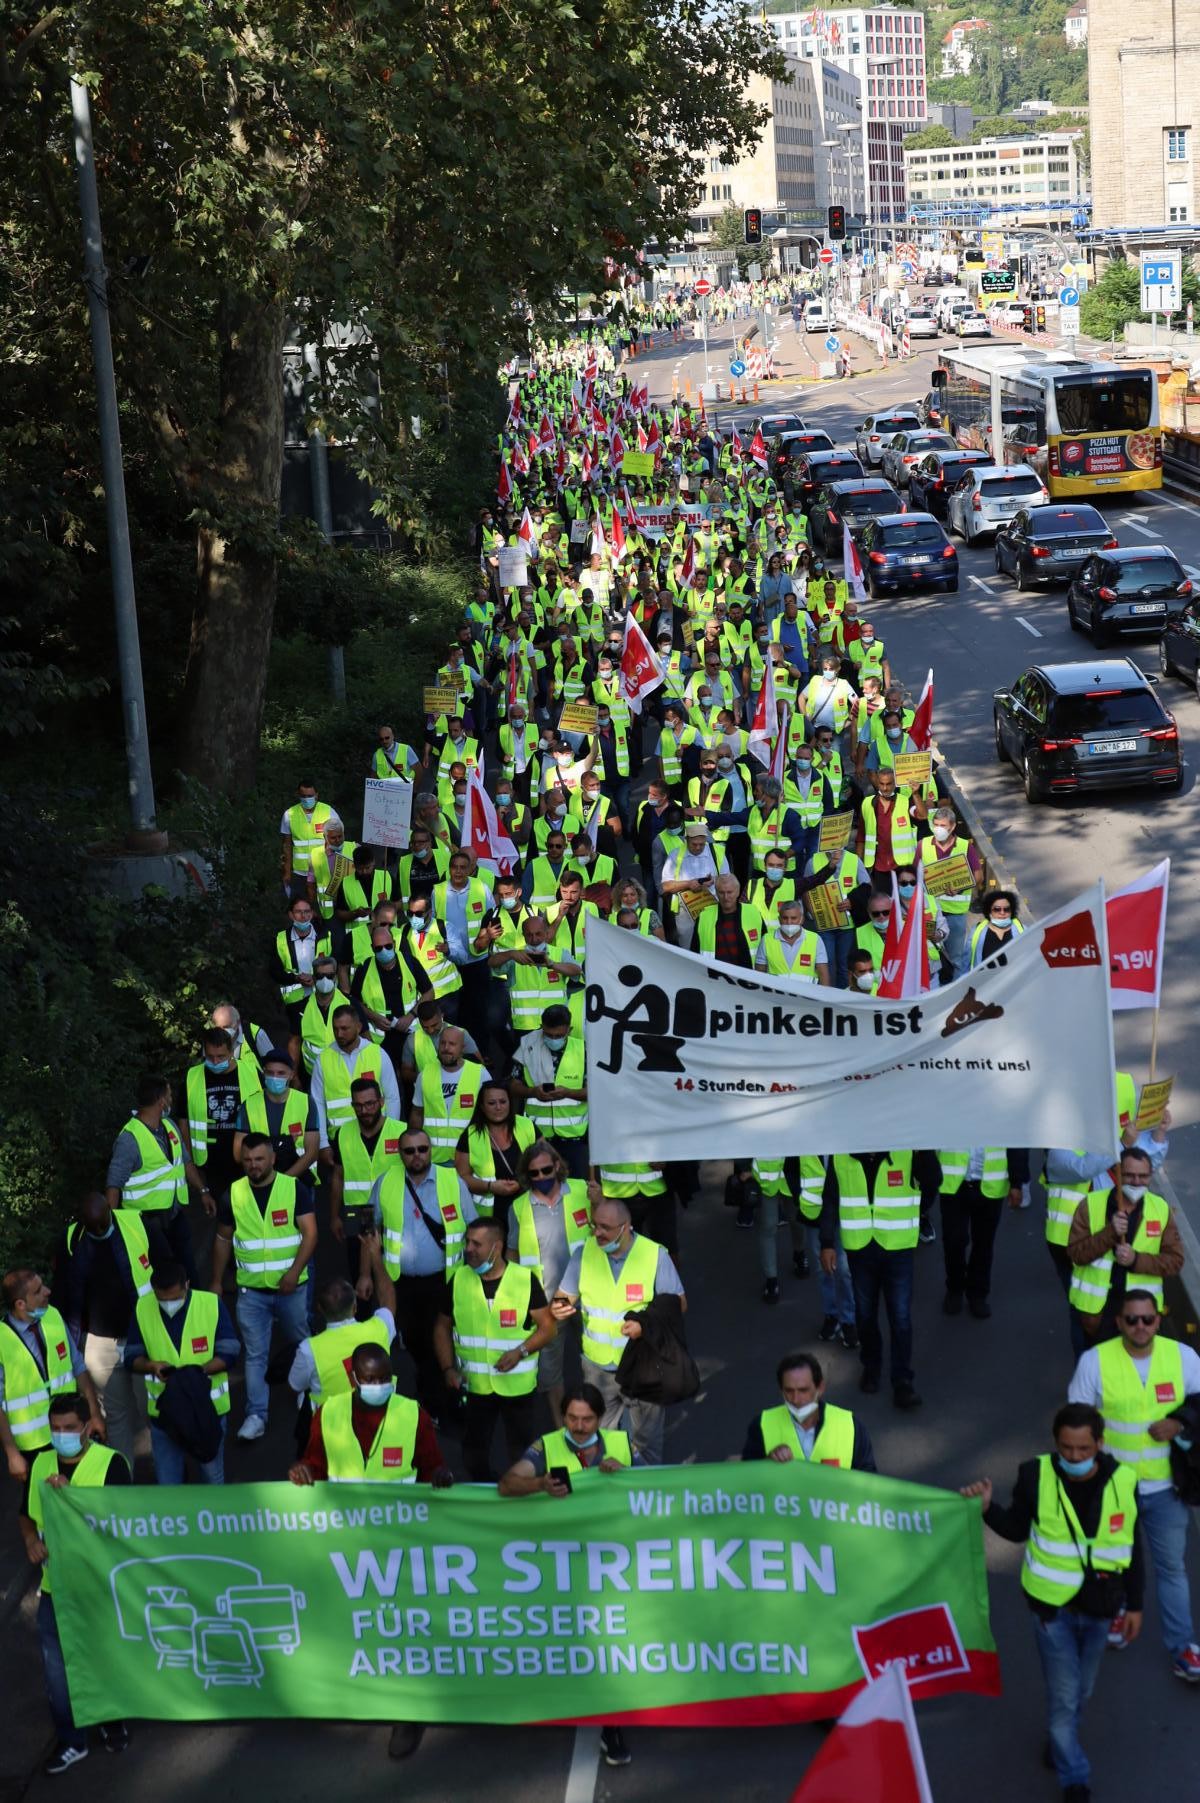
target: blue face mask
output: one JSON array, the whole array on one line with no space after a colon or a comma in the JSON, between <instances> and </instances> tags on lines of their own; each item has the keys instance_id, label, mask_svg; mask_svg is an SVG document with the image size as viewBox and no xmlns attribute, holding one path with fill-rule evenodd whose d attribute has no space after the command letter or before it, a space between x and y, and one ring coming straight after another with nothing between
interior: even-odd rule
<instances>
[{"instance_id":1,"label":"blue face mask","mask_svg":"<svg viewBox=\"0 0 1200 1803\"><path fill-rule=\"evenodd\" d=\"M376 1383L359 1383L358 1388L358 1393L365 1405L373 1407L385 1407L394 1392L393 1383L389 1381Z\"/></svg>"},{"instance_id":2,"label":"blue face mask","mask_svg":"<svg viewBox=\"0 0 1200 1803\"><path fill-rule=\"evenodd\" d=\"M590 1436L581 1439L574 1435L568 1428L564 1430L565 1437L576 1449L583 1450L597 1444L599 1440L599 1432L593 1432Z\"/></svg>"},{"instance_id":3,"label":"blue face mask","mask_svg":"<svg viewBox=\"0 0 1200 1803\"><path fill-rule=\"evenodd\" d=\"M765 879L770 884L777 884L783 881L784 872L781 868L767 867L765 870Z\"/></svg>"},{"instance_id":4,"label":"blue face mask","mask_svg":"<svg viewBox=\"0 0 1200 1803\"><path fill-rule=\"evenodd\" d=\"M273 1075L265 1075L264 1084L267 1093L276 1096L284 1095L288 1087L289 1081L288 1076Z\"/></svg>"},{"instance_id":5,"label":"blue face mask","mask_svg":"<svg viewBox=\"0 0 1200 1803\"><path fill-rule=\"evenodd\" d=\"M902 900L909 900L915 893L915 884L899 884L899 894Z\"/></svg>"},{"instance_id":6,"label":"blue face mask","mask_svg":"<svg viewBox=\"0 0 1200 1803\"><path fill-rule=\"evenodd\" d=\"M1096 1463L1095 1458L1078 1461L1068 1460L1059 1455L1058 1462L1061 1469L1066 1475L1081 1478L1090 1474L1094 1468Z\"/></svg>"},{"instance_id":7,"label":"blue face mask","mask_svg":"<svg viewBox=\"0 0 1200 1803\"><path fill-rule=\"evenodd\" d=\"M396 961L396 953L393 947L387 946L378 949L376 953L377 961L386 967Z\"/></svg>"},{"instance_id":8,"label":"blue face mask","mask_svg":"<svg viewBox=\"0 0 1200 1803\"><path fill-rule=\"evenodd\" d=\"M610 1258L615 1258L620 1253L621 1249L619 1238L603 1244L602 1249L606 1256Z\"/></svg>"},{"instance_id":9,"label":"blue face mask","mask_svg":"<svg viewBox=\"0 0 1200 1803\"><path fill-rule=\"evenodd\" d=\"M219 1074L225 1071L229 1068L229 1060L225 1059L217 1061L205 1058L204 1065L206 1070L215 1074Z\"/></svg>"},{"instance_id":10,"label":"blue face mask","mask_svg":"<svg viewBox=\"0 0 1200 1803\"><path fill-rule=\"evenodd\" d=\"M544 1041L547 1048L553 1052L560 1052L564 1049L567 1042L567 1036L556 1037L544 1036Z\"/></svg>"},{"instance_id":11,"label":"blue face mask","mask_svg":"<svg viewBox=\"0 0 1200 1803\"><path fill-rule=\"evenodd\" d=\"M306 937L313 931L313 924L311 920L306 921L298 921L294 922L294 929L297 935L302 937Z\"/></svg>"},{"instance_id":12,"label":"blue face mask","mask_svg":"<svg viewBox=\"0 0 1200 1803\"><path fill-rule=\"evenodd\" d=\"M41 1305L27 1311L27 1319L32 1322L40 1322L44 1317L47 1311L46 1305Z\"/></svg>"},{"instance_id":13,"label":"blue face mask","mask_svg":"<svg viewBox=\"0 0 1200 1803\"><path fill-rule=\"evenodd\" d=\"M482 1278L486 1276L491 1270L495 1262L494 1256L473 1267L477 1275Z\"/></svg>"},{"instance_id":14,"label":"blue face mask","mask_svg":"<svg viewBox=\"0 0 1200 1803\"><path fill-rule=\"evenodd\" d=\"M83 1438L81 1432L57 1432L51 1431L51 1440L54 1451L60 1456L70 1459L79 1457L83 1449Z\"/></svg>"},{"instance_id":15,"label":"blue face mask","mask_svg":"<svg viewBox=\"0 0 1200 1803\"><path fill-rule=\"evenodd\" d=\"M316 796L310 797L301 797L301 804L304 810L310 812L314 810L316 805Z\"/></svg>"}]
</instances>

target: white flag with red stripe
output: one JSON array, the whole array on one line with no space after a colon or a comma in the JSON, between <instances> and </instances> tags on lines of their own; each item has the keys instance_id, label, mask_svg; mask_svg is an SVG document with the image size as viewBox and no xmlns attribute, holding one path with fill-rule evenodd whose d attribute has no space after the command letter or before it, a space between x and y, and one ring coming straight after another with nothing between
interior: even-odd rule
<instances>
[{"instance_id":1,"label":"white flag with red stripe","mask_svg":"<svg viewBox=\"0 0 1200 1803\"><path fill-rule=\"evenodd\" d=\"M934 1803L902 1660L894 1661L854 1697L820 1747L807 1772L793 1792L791 1803L917 1803Z\"/></svg>"},{"instance_id":2,"label":"white flag with red stripe","mask_svg":"<svg viewBox=\"0 0 1200 1803\"><path fill-rule=\"evenodd\" d=\"M850 531L849 524L843 521L843 556L845 568L845 579L849 584L855 600L861 604L867 600L867 595L862 564L857 546Z\"/></svg>"},{"instance_id":3,"label":"white flag with red stripe","mask_svg":"<svg viewBox=\"0 0 1200 1803\"><path fill-rule=\"evenodd\" d=\"M507 875L515 868L519 855L516 846L500 822L491 798L484 787L479 770L473 766L468 771L467 794L460 842L463 848L474 853L478 864L488 867L496 874Z\"/></svg>"},{"instance_id":4,"label":"white flag with red stripe","mask_svg":"<svg viewBox=\"0 0 1200 1803\"><path fill-rule=\"evenodd\" d=\"M602 519L598 511L594 514L592 535L589 549L590 555L604 558L607 552L607 546Z\"/></svg>"},{"instance_id":5,"label":"white flag with red stripe","mask_svg":"<svg viewBox=\"0 0 1200 1803\"><path fill-rule=\"evenodd\" d=\"M1106 899L1111 1005L1114 1011L1159 1007L1170 867L1168 858L1130 884L1111 893Z\"/></svg>"},{"instance_id":6,"label":"white flag with red stripe","mask_svg":"<svg viewBox=\"0 0 1200 1803\"><path fill-rule=\"evenodd\" d=\"M536 555L537 549L537 540L534 525L527 505L523 511L517 534L518 538L526 550L527 554Z\"/></svg>"},{"instance_id":7,"label":"white flag with red stripe","mask_svg":"<svg viewBox=\"0 0 1200 1803\"><path fill-rule=\"evenodd\" d=\"M639 423L637 434L637 447L639 452L643 453L647 451L650 442L647 434L644 428Z\"/></svg>"},{"instance_id":8,"label":"white flag with red stripe","mask_svg":"<svg viewBox=\"0 0 1200 1803\"><path fill-rule=\"evenodd\" d=\"M916 866L916 888L902 926L899 894L895 874L892 873L892 910L889 918L881 966L881 975L877 994L881 997L900 999L926 993L930 986L927 937L925 927L925 906L923 864L918 860Z\"/></svg>"},{"instance_id":9,"label":"white flag with red stripe","mask_svg":"<svg viewBox=\"0 0 1200 1803\"><path fill-rule=\"evenodd\" d=\"M764 663L764 674L748 736L748 747L763 765L770 761L770 747L779 729L772 659L769 654Z\"/></svg>"},{"instance_id":10,"label":"white flag with red stripe","mask_svg":"<svg viewBox=\"0 0 1200 1803\"><path fill-rule=\"evenodd\" d=\"M684 432L683 424L679 408L676 406L672 420L671 431L671 436L673 440L678 440L682 439Z\"/></svg>"},{"instance_id":11,"label":"white flag with red stripe","mask_svg":"<svg viewBox=\"0 0 1200 1803\"><path fill-rule=\"evenodd\" d=\"M923 751L931 747L934 692L934 676L930 668L909 729L909 734L915 749Z\"/></svg>"},{"instance_id":12,"label":"white flag with red stripe","mask_svg":"<svg viewBox=\"0 0 1200 1803\"><path fill-rule=\"evenodd\" d=\"M789 710L785 703L777 735L775 739L768 773L781 782L785 781L789 720Z\"/></svg>"},{"instance_id":13,"label":"white flag with red stripe","mask_svg":"<svg viewBox=\"0 0 1200 1803\"><path fill-rule=\"evenodd\" d=\"M622 489L627 515L631 528L641 529L642 522L637 513L634 501L630 494L627 483L622 483Z\"/></svg>"},{"instance_id":14,"label":"white flag with red stripe","mask_svg":"<svg viewBox=\"0 0 1200 1803\"><path fill-rule=\"evenodd\" d=\"M523 445L518 443L514 446L512 458L513 466L519 475L524 476L528 474L529 466L528 456Z\"/></svg>"},{"instance_id":15,"label":"white flag with red stripe","mask_svg":"<svg viewBox=\"0 0 1200 1803\"><path fill-rule=\"evenodd\" d=\"M644 698L660 686L665 677L645 633L631 612L625 618L620 667L622 690L631 711L640 714Z\"/></svg>"},{"instance_id":16,"label":"white flag with red stripe","mask_svg":"<svg viewBox=\"0 0 1200 1803\"><path fill-rule=\"evenodd\" d=\"M734 457L740 460L743 455L743 445L736 426L732 430L731 448Z\"/></svg>"}]
</instances>

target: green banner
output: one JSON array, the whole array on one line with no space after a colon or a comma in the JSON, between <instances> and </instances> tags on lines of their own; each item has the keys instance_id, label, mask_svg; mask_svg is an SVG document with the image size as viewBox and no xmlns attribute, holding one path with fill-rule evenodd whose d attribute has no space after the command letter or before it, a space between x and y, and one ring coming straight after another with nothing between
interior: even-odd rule
<instances>
[{"instance_id":1,"label":"green banner","mask_svg":"<svg viewBox=\"0 0 1200 1803\"><path fill-rule=\"evenodd\" d=\"M989 1624L979 1505L944 1491L817 1465L768 1461L584 1475L568 1498L505 1499L486 1486L436 1492L417 1485L262 1485L46 1491L46 1533L73 1708L80 1724L127 1717L185 1720L299 1716L444 1722L620 1721L753 1724L835 1715L868 1675L904 1658L916 1697L963 1689L996 1694L1000 1679Z\"/></svg>"}]
</instances>

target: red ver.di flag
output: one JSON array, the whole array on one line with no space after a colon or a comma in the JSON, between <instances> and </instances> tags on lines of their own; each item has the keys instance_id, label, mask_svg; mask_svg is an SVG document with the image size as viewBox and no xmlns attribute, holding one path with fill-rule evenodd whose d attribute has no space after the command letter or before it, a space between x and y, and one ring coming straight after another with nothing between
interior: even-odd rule
<instances>
[{"instance_id":1,"label":"red ver.di flag","mask_svg":"<svg viewBox=\"0 0 1200 1803\"><path fill-rule=\"evenodd\" d=\"M1129 885L1112 893L1107 900L1111 1006L1114 1011L1159 1007L1170 865L1168 858Z\"/></svg>"},{"instance_id":2,"label":"red ver.di flag","mask_svg":"<svg viewBox=\"0 0 1200 1803\"><path fill-rule=\"evenodd\" d=\"M640 714L644 698L662 684L664 676L645 633L631 614L626 614L620 665L622 689L631 711Z\"/></svg>"},{"instance_id":3,"label":"red ver.di flag","mask_svg":"<svg viewBox=\"0 0 1200 1803\"><path fill-rule=\"evenodd\" d=\"M933 1803L903 1661L895 1661L857 1695L842 1714L792 1796L792 1803L910 1803Z\"/></svg>"}]
</instances>

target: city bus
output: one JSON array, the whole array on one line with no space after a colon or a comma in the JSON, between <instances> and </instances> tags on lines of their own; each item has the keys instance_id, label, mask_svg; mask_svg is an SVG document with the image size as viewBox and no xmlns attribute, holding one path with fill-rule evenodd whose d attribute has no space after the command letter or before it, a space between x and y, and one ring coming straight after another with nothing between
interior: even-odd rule
<instances>
[{"instance_id":1,"label":"city bus","mask_svg":"<svg viewBox=\"0 0 1200 1803\"><path fill-rule=\"evenodd\" d=\"M1035 468L1052 498L1079 498L1112 490L1161 489L1163 476L1158 387L1154 371L1144 366L1085 361L1010 344L942 351L931 381L941 393L944 426L961 444L986 449L1000 461L1026 461ZM1004 436L1003 459L992 450L990 429L992 372L999 373Z\"/></svg>"}]
</instances>

